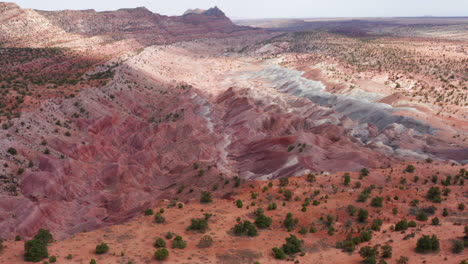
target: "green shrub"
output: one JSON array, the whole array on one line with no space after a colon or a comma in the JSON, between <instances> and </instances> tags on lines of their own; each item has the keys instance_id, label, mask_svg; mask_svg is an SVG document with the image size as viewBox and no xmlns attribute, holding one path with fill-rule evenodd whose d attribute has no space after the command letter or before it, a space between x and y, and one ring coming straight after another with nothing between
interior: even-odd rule
<instances>
[{"instance_id":1,"label":"green shrub","mask_svg":"<svg viewBox=\"0 0 468 264\"><path fill-rule=\"evenodd\" d=\"M108 252L109 250L109 246L105 243L104 242L96 246L96 251L95 249L96 254L104 254Z\"/></svg>"},{"instance_id":2,"label":"green shrub","mask_svg":"<svg viewBox=\"0 0 468 264\"><path fill-rule=\"evenodd\" d=\"M257 227L263 229L263 228L267 228L271 225L272 221L273 220L269 217L268 217L262 213L261 213L259 214L258 214L254 222Z\"/></svg>"},{"instance_id":3,"label":"green shrub","mask_svg":"<svg viewBox=\"0 0 468 264\"><path fill-rule=\"evenodd\" d=\"M380 231L381 227L382 223L383 225L383 220L379 218L377 218L373 220L371 227L372 230L376 231Z\"/></svg>"},{"instance_id":4,"label":"green shrub","mask_svg":"<svg viewBox=\"0 0 468 264\"><path fill-rule=\"evenodd\" d=\"M162 249L158 249L155 253L155 259L161 261L163 261L167 259L169 255L169 251L165 248L160 248Z\"/></svg>"},{"instance_id":5,"label":"green shrub","mask_svg":"<svg viewBox=\"0 0 468 264\"><path fill-rule=\"evenodd\" d=\"M408 221L408 226L409 228L413 228L417 226L417 225L415 221L410 221L409 223Z\"/></svg>"},{"instance_id":6,"label":"green shrub","mask_svg":"<svg viewBox=\"0 0 468 264\"><path fill-rule=\"evenodd\" d=\"M53 237L50 232L49 230L45 229L39 229L38 233L35 235L34 239L42 242L47 245L49 243L53 242Z\"/></svg>"},{"instance_id":7,"label":"green shrub","mask_svg":"<svg viewBox=\"0 0 468 264\"><path fill-rule=\"evenodd\" d=\"M383 197L377 197L379 196L375 197L374 197L371 202L371 206L374 207L382 207Z\"/></svg>"},{"instance_id":8,"label":"green shrub","mask_svg":"<svg viewBox=\"0 0 468 264\"><path fill-rule=\"evenodd\" d=\"M392 248L391 246L387 244L387 245L382 246L381 249L382 250L381 257L384 258L391 258L392 256Z\"/></svg>"},{"instance_id":9,"label":"green shrub","mask_svg":"<svg viewBox=\"0 0 468 264\"><path fill-rule=\"evenodd\" d=\"M440 244L438 239L436 235L429 236L427 235L423 235L419 240L418 238L417 244L416 251L421 253L431 251L436 251L440 248Z\"/></svg>"},{"instance_id":10,"label":"green shrub","mask_svg":"<svg viewBox=\"0 0 468 264\"><path fill-rule=\"evenodd\" d=\"M294 220L292 213L287 213L285 220L283 221L283 225L286 227L288 231L293 231L298 222L298 220L296 217Z\"/></svg>"},{"instance_id":11,"label":"green shrub","mask_svg":"<svg viewBox=\"0 0 468 264\"><path fill-rule=\"evenodd\" d=\"M49 258L49 262L51 263L55 263L57 260L56 256L52 256Z\"/></svg>"},{"instance_id":12,"label":"green shrub","mask_svg":"<svg viewBox=\"0 0 468 264\"><path fill-rule=\"evenodd\" d=\"M166 247L166 243L164 239L160 237L158 238L157 238L154 244L154 247L159 248L164 248Z\"/></svg>"},{"instance_id":13,"label":"green shrub","mask_svg":"<svg viewBox=\"0 0 468 264\"><path fill-rule=\"evenodd\" d=\"M420 210L416 216L416 219L419 221L427 221L428 219L428 217L426 213L422 210L421 211Z\"/></svg>"},{"instance_id":14,"label":"green shrub","mask_svg":"<svg viewBox=\"0 0 468 264\"><path fill-rule=\"evenodd\" d=\"M272 203L268 205L268 210L276 210L277 208L277 207L276 203Z\"/></svg>"},{"instance_id":15,"label":"green shrub","mask_svg":"<svg viewBox=\"0 0 468 264\"><path fill-rule=\"evenodd\" d=\"M204 218L193 218L192 217L191 222L190 226L186 229L190 231L191 230L198 231L202 233L203 233L207 230L208 226L208 219Z\"/></svg>"},{"instance_id":16,"label":"green shrub","mask_svg":"<svg viewBox=\"0 0 468 264\"><path fill-rule=\"evenodd\" d=\"M154 213L152 209L147 209L144 211L144 215L147 216L153 215Z\"/></svg>"},{"instance_id":17,"label":"green shrub","mask_svg":"<svg viewBox=\"0 0 468 264\"><path fill-rule=\"evenodd\" d=\"M362 168L360 171L360 175L361 179L363 177L365 177L369 175L369 170L366 168Z\"/></svg>"},{"instance_id":18,"label":"green shrub","mask_svg":"<svg viewBox=\"0 0 468 264\"><path fill-rule=\"evenodd\" d=\"M24 251L25 251L24 255L24 259L27 261L33 262L37 262L42 260L48 257L48 255L47 244L40 240L34 239L27 241L24 246Z\"/></svg>"},{"instance_id":19,"label":"green shrub","mask_svg":"<svg viewBox=\"0 0 468 264\"><path fill-rule=\"evenodd\" d=\"M243 206L243 204L241 200L237 200L236 203L236 204L238 208L242 208Z\"/></svg>"},{"instance_id":20,"label":"green shrub","mask_svg":"<svg viewBox=\"0 0 468 264\"><path fill-rule=\"evenodd\" d=\"M282 250L276 247L272 249L275 259L279 259L282 260L286 259L287 256L286 255Z\"/></svg>"},{"instance_id":21,"label":"green shrub","mask_svg":"<svg viewBox=\"0 0 468 264\"><path fill-rule=\"evenodd\" d=\"M181 236L176 236L174 240L173 239L172 248L184 249L186 247L187 243L183 240Z\"/></svg>"},{"instance_id":22,"label":"green shrub","mask_svg":"<svg viewBox=\"0 0 468 264\"><path fill-rule=\"evenodd\" d=\"M361 222L365 222L367 220L368 216L368 211L364 209L360 208L362 209L359 209L358 214L358 221Z\"/></svg>"},{"instance_id":23,"label":"green shrub","mask_svg":"<svg viewBox=\"0 0 468 264\"><path fill-rule=\"evenodd\" d=\"M301 251L302 243L295 235L290 235L290 237L286 238L286 242L282 247L283 252L289 255L291 255L297 253Z\"/></svg>"},{"instance_id":24,"label":"green shrub","mask_svg":"<svg viewBox=\"0 0 468 264\"><path fill-rule=\"evenodd\" d=\"M359 251L360 256L364 258L374 257L378 255L378 249L377 247L363 246Z\"/></svg>"},{"instance_id":25,"label":"green shrub","mask_svg":"<svg viewBox=\"0 0 468 264\"><path fill-rule=\"evenodd\" d=\"M15 238L15 241L21 241L22 240L20 236L18 234Z\"/></svg>"},{"instance_id":26,"label":"green shrub","mask_svg":"<svg viewBox=\"0 0 468 264\"><path fill-rule=\"evenodd\" d=\"M91 259L90 264L97 264L96 260L95 259Z\"/></svg>"},{"instance_id":27,"label":"green shrub","mask_svg":"<svg viewBox=\"0 0 468 264\"><path fill-rule=\"evenodd\" d=\"M211 192L206 191L202 191L200 201L202 203L211 203L212 201L212 196Z\"/></svg>"},{"instance_id":28,"label":"green shrub","mask_svg":"<svg viewBox=\"0 0 468 264\"><path fill-rule=\"evenodd\" d=\"M439 225L440 223L440 222L439 218L435 217L436 218L433 218L431 222L433 226L434 225Z\"/></svg>"},{"instance_id":29,"label":"green shrub","mask_svg":"<svg viewBox=\"0 0 468 264\"><path fill-rule=\"evenodd\" d=\"M440 203L442 201L441 196L441 191L439 187L435 186L433 186L428 190L427 197L430 200L434 202Z\"/></svg>"},{"instance_id":30,"label":"green shrub","mask_svg":"<svg viewBox=\"0 0 468 264\"><path fill-rule=\"evenodd\" d=\"M160 214L162 213L156 213L154 221L156 223L163 223L165 222L165 218Z\"/></svg>"},{"instance_id":31,"label":"green shrub","mask_svg":"<svg viewBox=\"0 0 468 264\"><path fill-rule=\"evenodd\" d=\"M15 148L9 147L11 148L8 148L7 152L11 155L15 156L16 154L17 156L17 150Z\"/></svg>"},{"instance_id":32,"label":"green shrub","mask_svg":"<svg viewBox=\"0 0 468 264\"><path fill-rule=\"evenodd\" d=\"M170 240L171 238L172 240L173 234L172 232L167 232L165 237L167 237L165 238Z\"/></svg>"},{"instance_id":33,"label":"green shrub","mask_svg":"<svg viewBox=\"0 0 468 264\"><path fill-rule=\"evenodd\" d=\"M232 230L233 231L235 235L240 236L244 235L248 236L253 237L258 235L258 231L255 226L254 224L247 220L243 221L245 222L241 222L235 225Z\"/></svg>"},{"instance_id":34,"label":"green shrub","mask_svg":"<svg viewBox=\"0 0 468 264\"><path fill-rule=\"evenodd\" d=\"M402 220L398 222L395 226L395 231L404 231L408 229L408 223L406 219L402 219Z\"/></svg>"},{"instance_id":35,"label":"green shrub","mask_svg":"<svg viewBox=\"0 0 468 264\"><path fill-rule=\"evenodd\" d=\"M405 172L412 173L414 173L415 169L416 168L412 165L408 165L405 170Z\"/></svg>"}]
</instances>

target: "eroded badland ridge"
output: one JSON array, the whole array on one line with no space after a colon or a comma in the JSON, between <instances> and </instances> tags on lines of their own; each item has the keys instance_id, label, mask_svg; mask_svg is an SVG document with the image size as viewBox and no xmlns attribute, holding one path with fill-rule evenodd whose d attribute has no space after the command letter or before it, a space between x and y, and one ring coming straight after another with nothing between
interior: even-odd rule
<instances>
[{"instance_id":1,"label":"eroded badland ridge","mask_svg":"<svg viewBox=\"0 0 468 264\"><path fill-rule=\"evenodd\" d=\"M468 44L464 38L468 22L462 19L425 21L320 21L319 26L314 22L252 21L241 24L267 27L263 29L236 25L218 8L189 10L182 16L163 16L142 8L102 12L91 10L42 11L25 9L11 3L0 3L0 237L7 239L0 255L0 263L24 263L24 241L31 238L42 228L50 230L57 241L48 243L49 254L58 257L57 263L88 263L94 258L99 263L155 263L155 237L162 237L170 251L167 263L281 263L271 251L276 246L300 263L360 263L360 248L391 245L394 255L384 259L389 263L398 262L401 256L410 258L409 263L460 263L467 255L452 253L452 240L463 240L463 228L468 222L465 209L468 153ZM420 254L415 251L417 239L426 234L435 234L441 241L436 253ZM171 249L174 239L165 238L168 231L181 236L187 243L186 249ZM396 224L403 219L417 222L416 227L395 231ZM111 250L103 255L95 255L95 246L102 242L107 243ZM280 247L291 233L303 242L292 241L296 248ZM364 248L365 258L377 257L372 248ZM143 211L151 209L156 213L162 209L158 216L142 216ZM196 217L194 230L185 230L193 222ZM294 217L290 220L284 220L289 211Z\"/></svg>"}]
</instances>

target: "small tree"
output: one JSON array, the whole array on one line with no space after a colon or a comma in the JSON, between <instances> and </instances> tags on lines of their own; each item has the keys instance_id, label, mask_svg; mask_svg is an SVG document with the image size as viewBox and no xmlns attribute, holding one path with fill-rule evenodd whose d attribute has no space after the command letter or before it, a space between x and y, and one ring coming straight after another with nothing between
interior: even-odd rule
<instances>
[{"instance_id":1,"label":"small tree","mask_svg":"<svg viewBox=\"0 0 468 264\"><path fill-rule=\"evenodd\" d=\"M283 224L287 229L289 231L293 230L298 222L298 218L294 219L292 213L288 213L286 216L285 221L284 219Z\"/></svg>"},{"instance_id":2,"label":"small tree","mask_svg":"<svg viewBox=\"0 0 468 264\"><path fill-rule=\"evenodd\" d=\"M421 253L429 251L436 251L439 249L440 245L439 241L436 235L432 235L431 237L427 235L423 235L419 240L418 238L417 244L416 251Z\"/></svg>"},{"instance_id":3,"label":"small tree","mask_svg":"<svg viewBox=\"0 0 468 264\"><path fill-rule=\"evenodd\" d=\"M38 240L47 245L48 244L52 242L53 242L53 237L50 232L49 230L41 228L35 236L34 239Z\"/></svg>"},{"instance_id":4,"label":"small tree","mask_svg":"<svg viewBox=\"0 0 468 264\"><path fill-rule=\"evenodd\" d=\"M440 203L442 201L441 196L441 191L439 187L435 186L433 186L428 190L427 197L430 200L434 202Z\"/></svg>"},{"instance_id":5,"label":"small tree","mask_svg":"<svg viewBox=\"0 0 468 264\"><path fill-rule=\"evenodd\" d=\"M103 254L108 252L109 248L109 246L105 243L104 242L96 246L96 251L95 249L96 254Z\"/></svg>"},{"instance_id":6,"label":"small tree","mask_svg":"<svg viewBox=\"0 0 468 264\"><path fill-rule=\"evenodd\" d=\"M358 221L361 222L365 222L368 218L368 211L364 209L360 208L362 209L359 209L358 214Z\"/></svg>"},{"instance_id":7,"label":"small tree","mask_svg":"<svg viewBox=\"0 0 468 264\"><path fill-rule=\"evenodd\" d=\"M261 213L259 214L258 214L254 222L257 227L263 229L263 228L267 228L271 225L272 221L273 220L269 217L268 217L262 213Z\"/></svg>"},{"instance_id":8,"label":"small tree","mask_svg":"<svg viewBox=\"0 0 468 264\"><path fill-rule=\"evenodd\" d=\"M241 200L237 200L236 202L236 206L239 208L242 208L243 206L243 204Z\"/></svg>"},{"instance_id":9,"label":"small tree","mask_svg":"<svg viewBox=\"0 0 468 264\"><path fill-rule=\"evenodd\" d=\"M349 186L351 179L350 175L349 173L345 173L343 177L343 181L345 186Z\"/></svg>"},{"instance_id":10,"label":"small tree","mask_svg":"<svg viewBox=\"0 0 468 264\"><path fill-rule=\"evenodd\" d=\"M439 222L439 218L435 217L436 218L433 218L431 222L432 222L432 225L439 225L440 221Z\"/></svg>"},{"instance_id":11,"label":"small tree","mask_svg":"<svg viewBox=\"0 0 468 264\"><path fill-rule=\"evenodd\" d=\"M301 241L294 235L290 235L290 237L286 238L286 242L287 243L283 244L282 249L284 252L285 253L291 255L299 252L303 249L301 249L302 245L302 241Z\"/></svg>"},{"instance_id":12,"label":"small tree","mask_svg":"<svg viewBox=\"0 0 468 264\"><path fill-rule=\"evenodd\" d=\"M160 237L158 237L155 242L154 245L154 247L159 248L164 248L166 247L166 243L164 239Z\"/></svg>"},{"instance_id":13,"label":"small tree","mask_svg":"<svg viewBox=\"0 0 468 264\"><path fill-rule=\"evenodd\" d=\"M40 240L34 239L27 241L24 246L24 248L25 252L24 257L26 261L34 262L38 262L48 257L48 255L47 244Z\"/></svg>"},{"instance_id":14,"label":"small tree","mask_svg":"<svg viewBox=\"0 0 468 264\"><path fill-rule=\"evenodd\" d=\"M169 251L165 248L162 248L158 250L155 253L155 259L161 261L163 261L167 259L169 255Z\"/></svg>"}]
</instances>

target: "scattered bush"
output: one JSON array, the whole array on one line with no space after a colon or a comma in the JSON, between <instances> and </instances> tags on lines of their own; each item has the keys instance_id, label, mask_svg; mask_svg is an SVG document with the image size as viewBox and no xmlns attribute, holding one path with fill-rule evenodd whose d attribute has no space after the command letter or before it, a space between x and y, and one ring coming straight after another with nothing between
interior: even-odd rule
<instances>
[{"instance_id":1,"label":"scattered bush","mask_svg":"<svg viewBox=\"0 0 468 264\"><path fill-rule=\"evenodd\" d=\"M406 219L403 219L400 221L396 224L395 225L395 229L393 230L398 231L404 231L408 229L408 223Z\"/></svg>"},{"instance_id":2,"label":"scattered bush","mask_svg":"<svg viewBox=\"0 0 468 264\"><path fill-rule=\"evenodd\" d=\"M291 255L297 253L301 251L302 243L296 236L292 235L289 236L291 237L286 238L286 242L282 247L283 252L289 255Z\"/></svg>"},{"instance_id":3,"label":"scattered bush","mask_svg":"<svg viewBox=\"0 0 468 264\"><path fill-rule=\"evenodd\" d=\"M163 261L167 259L169 255L169 251L165 248L162 248L158 250L155 253L155 259L161 261Z\"/></svg>"},{"instance_id":4,"label":"scattered bush","mask_svg":"<svg viewBox=\"0 0 468 264\"><path fill-rule=\"evenodd\" d=\"M381 249L382 250L381 257L384 258L391 258L392 256L392 248L391 246L387 244L387 245L382 246Z\"/></svg>"},{"instance_id":5,"label":"scattered bush","mask_svg":"<svg viewBox=\"0 0 468 264\"><path fill-rule=\"evenodd\" d=\"M154 247L159 248L164 248L166 247L166 243L164 239L160 237L158 238L157 238L154 244Z\"/></svg>"},{"instance_id":6,"label":"scattered bush","mask_svg":"<svg viewBox=\"0 0 468 264\"><path fill-rule=\"evenodd\" d=\"M264 229L262 228L267 228L271 225L272 221L273 220L269 217L268 217L262 213L259 213L256 218L254 224L259 228Z\"/></svg>"},{"instance_id":7,"label":"scattered bush","mask_svg":"<svg viewBox=\"0 0 468 264\"><path fill-rule=\"evenodd\" d=\"M368 211L364 209L360 208L362 209L359 209L358 214L358 221L361 222L365 222L368 218Z\"/></svg>"},{"instance_id":8,"label":"scattered bush","mask_svg":"<svg viewBox=\"0 0 468 264\"><path fill-rule=\"evenodd\" d=\"M155 223L163 223L165 222L165 218L163 217L161 213L156 213L154 220Z\"/></svg>"},{"instance_id":9,"label":"scattered bush","mask_svg":"<svg viewBox=\"0 0 468 264\"><path fill-rule=\"evenodd\" d=\"M206 191L202 191L200 201L202 203L211 203L212 201L212 196L211 192Z\"/></svg>"},{"instance_id":10,"label":"scattered bush","mask_svg":"<svg viewBox=\"0 0 468 264\"><path fill-rule=\"evenodd\" d=\"M286 216L285 221L284 219L283 224L287 229L288 231L292 231L295 227L298 222L298 218L294 219L292 213L288 213Z\"/></svg>"},{"instance_id":11,"label":"scattered bush","mask_svg":"<svg viewBox=\"0 0 468 264\"><path fill-rule=\"evenodd\" d=\"M282 250L276 247L272 249L273 253L275 258L278 259L282 260L286 259L287 256L286 255Z\"/></svg>"},{"instance_id":12,"label":"scattered bush","mask_svg":"<svg viewBox=\"0 0 468 264\"><path fill-rule=\"evenodd\" d=\"M106 243L102 243L98 245L97 245L95 250L96 254L103 254L108 252L109 248L109 247Z\"/></svg>"},{"instance_id":13,"label":"scattered bush","mask_svg":"<svg viewBox=\"0 0 468 264\"><path fill-rule=\"evenodd\" d=\"M374 207L382 207L383 197L377 197L379 196L375 197L374 197L371 202L371 206Z\"/></svg>"},{"instance_id":14,"label":"scattered bush","mask_svg":"<svg viewBox=\"0 0 468 264\"><path fill-rule=\"evenodd\" d=\"M243 206L243 204L241 200L237 200L236 202L236 206L239 208L242 208Z\"/></svg>"},{"instance_id":15,"label":"scattered bush","mask_svg":"<svg viewBox=\"0 0 468 264\"><path fill-rule=\"evenodd\" d=\"M441 196L441 191L439 187L435 186L435 187L433 186L428 190L427 197L430 200L434 202L439 203L442 201Z\"/></svg>"},{"instance_id":16,"label":"scattered bush","mask_svg":"<svg viewBox=\"0 0 468 264\"><path fill-rule=\"evenodd\" d=\"M414 173L415 169L416 168L412 165L408 165L405 170L405 172L412 173Z\"/></svg>"},{"instance_id":17,"label":"scattered bush","mask_svg":"<svg viewBox=\"0 0 468 264\"><path fill-rule=\"evenodd\" d=\"M176 236L173 241L172 246L172 248L184 249L186 247L187 243L183 240L181 236Z\"/></svg>"},{"instance_id":18,"label":"scattered bush","mask_svg":"<svg viewBox=\"0 0 468 264\"><path fill-rule=\"evenodd\" d=\"M147 209L144 211L144 215L147 216L153 215L154 213L152 209Z\"/></svg>"},{"instance_id":19,"label":"scattered bush","mask_svg":"<svg viewBox=\"0 0 468 264\"><path fill-rule=\"evenodd\" d=\"M248 236L253 237L258 235L258 231L255 226L254 224L247 220L244 220L246 221L237 224L233 227L232 231L233 231L235 235L241 236L244 235Z\"/></svg>"}]
</instances>

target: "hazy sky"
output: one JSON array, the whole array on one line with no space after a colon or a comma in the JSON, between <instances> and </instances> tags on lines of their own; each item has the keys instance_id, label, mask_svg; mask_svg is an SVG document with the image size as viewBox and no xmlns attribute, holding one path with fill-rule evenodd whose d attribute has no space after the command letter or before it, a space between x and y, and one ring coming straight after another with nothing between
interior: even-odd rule
<instances>
[{"instance_id":1,"label":"hazy sky","mask_svg":"<svg viewBox=\"0 0 468 264\"><path fill-rule=\"evenodd\" d=\"M354 17L397 16L468 16L468 0L81 0L77 1L67 0L9 0L25 8L31 8L45 10L80 9L113 10L121 8L130 8L140 6L144 6L154 12L166 15L179 15L189 8L201 8L205 9L216 5L232 18L310 17Z\"/></svg>"}]
</instances>

